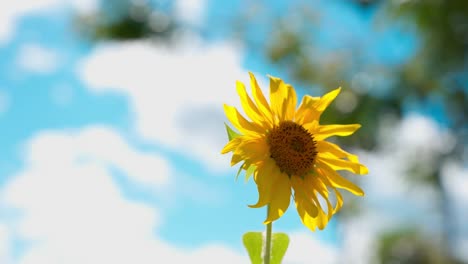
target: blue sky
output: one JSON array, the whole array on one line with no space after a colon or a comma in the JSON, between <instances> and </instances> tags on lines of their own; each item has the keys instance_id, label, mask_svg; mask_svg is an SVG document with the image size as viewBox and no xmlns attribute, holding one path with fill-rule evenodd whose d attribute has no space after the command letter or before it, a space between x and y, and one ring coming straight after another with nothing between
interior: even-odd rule
<instances>
[{"instance_id":1,"label":"blue sky","mask_svg":"<svg viewBox=\"0 0 468 264\"><path fill-rule=\"evenodd\" d=\"M266 74L277 73L273 68L227 38L221 27L208 31L204 26L215 22L234 6L220 6L220 1L178 1L174 4L177 18L207 35L202 39L195 30L186 32L179 44L170 49L143 41L127 43L102 43L92 46L70 31L71 11L88 12L96 6L94 1L39 0L5 6L0 13L0 104L0 263L158 263L162 259L169 259L164 263L194 262L217 263L219 259L226 259L230 263L245 263L246 257L241 244L242 233L253 230L263 231L264 209L249 209L246 205L256 202L257 194L254 182L233 181L238 168L229 168L229 157L218 154L226 140L222 103L239 106L234 87L236 80L247 81L249 70L257 73L263 88L267 87ZM273 230L287 232L291 237L291 245L285 263L308 263L311 259L333 264L337 259L338 246L349 243L343 240L342 231L333 219L325 231L311 233L302 225L292 205L285 216L276 222ZM322 8L331 36L324 35L324 44L337 37L331 35L346 21L356 35L365 37L371 23L370 15L358 13L345 3L327 4L321 1L317 4ZM370 58L398 63L412 51L411 38L396 30L370 41ZM422 128L432 132L425 138L429 141L443 133L432 120L418 116L401 125L400 130ZM387 157L385 148L381 153L363 153L363 162L371 168L399 162ZM382 194L369 192L377 204ZM380 157L388 158L385 163L377 163ZM407 45L401 43L402 36L407 38ZM378 50L388 45L386 52Z\"/></svg>"}]
</instances>

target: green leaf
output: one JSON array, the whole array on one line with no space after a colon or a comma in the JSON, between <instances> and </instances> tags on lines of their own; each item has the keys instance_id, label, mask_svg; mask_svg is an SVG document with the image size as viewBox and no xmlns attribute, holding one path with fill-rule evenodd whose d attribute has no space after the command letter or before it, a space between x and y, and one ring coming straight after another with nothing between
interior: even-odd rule
<instances>
[{"instance_id":1,"label":"green leaf","mask_svg":"<svg viewBox=\"0 0 468 264\"><path fill-rule=\"evenodd\" d=\"M236 182L242 170L245 163L240 166L235 178Z\"/></svg>"},{"instance_id":2,"label":"green leaf","mask_svg":"<svg viewBox=\"0 0 468 264\"><path fill-rule=\"evenodd\" d=\"M230 127L225 123L225 125L229 141L230 141L235 138L240 136L242 135L236 132Z\"/></svg>"},{"instance_id":3,"label":"green leaf","mask_svg":"<svg viewBox=\"0 0 468 264\"><path fill-rule=\"evenodd\" d=\"M243 243L249 255L252 264L262 264L263 259L262 258L262 245L263 241L262 234L261 232L248 232L243 235Z\"/></svg>"},{"instance_id":4,"label":"green leaf","mask_svg":"<svg viewBox=\"0 0 468 264\"><path fill-rule=\"evenodd\" d=\"M255 169L255 167L254 165L250 165L245 171L245 181L247 182L250 177L253 173ZM236 182L239 176L242 171L245 164L245 161L239 168L235 178Z\"/></svg>"},{"instance_id":5,"label":"green leaf","mask_svg":"<svg viewBox=\"0 0 468 264\"><path fill-rule=\"evenodd\" d=\"M246 183L248 181L250 177L253 173L254 172L256 167L254 165L250 165L246 171L245 175L245 179Z\"/></svg>"},{"instance_id":6,"label":"green leaf","mask_svg":"<svg viewBox=\"0 0 468 264\"><path fill-rule=\"evenodd\" d=\"M272 248L270 264L280 264L287 250L289 243L289 238L287 234L283 233L273 233L272 236Z\"/></svg>"}]
</instances>

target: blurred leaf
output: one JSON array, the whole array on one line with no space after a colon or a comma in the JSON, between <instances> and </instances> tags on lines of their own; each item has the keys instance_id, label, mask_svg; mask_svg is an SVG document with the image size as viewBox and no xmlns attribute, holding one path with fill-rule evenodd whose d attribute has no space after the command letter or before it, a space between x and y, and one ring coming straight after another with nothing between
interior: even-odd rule
<instances>
[{"instance_id":1,"label":"blurred leaf","mask_svg":"<svg viewBox=\"0 0 468 264\"><path fill-rule=\"evenodd\" d=\"M129 17L125 17L113 23L100 25L96 25L95 34L95 38L104 38L102 39L110 38L118 40L137 39L143 38L148 35L149 31L144 22L142 21L137 21Z\"/></svg>"},{"instance_id":2,"label":"blurred leaf","mask_svg":"<svg viewBox=\"0 0 468 264\"><path fill-rule=\"evenodd\" d=\"M255 170L256 167L253 165L248 166L248 167L249 168L245 169L245 163L241 166L240 166L235 178L236 182L239 176L243 169L244 170L245 170L245 181L247 182L248 180Z\"/></svg>"},{"instance_id":3,"label":"blurred leaf","mask_svg":"<svg viewBox=\"0 0 468 264\"><path fill-rule=\"evenodd\" d=\"M256 167L257 166L252 165L246 170L245 177L245 178L246 183L254 172Z\"/></svg>"},{"instance_id":4,"label":"blurred leaf","mask_svg":"<svg viewBox=\"0 0 468 264\"><path fill-rule=\"evenodd\" d=\"M273 264L280 264L286 252L289 245L289 238L287 234L283 233L273 233L272 238L272 246L271 259L270 263Z\"/></svg>"},{"instance_id":5,"label":"blurred leaf","mask_svg":"<svg viewBox=\"0 0 468 264\"><path fill-rule=\"evenodd\" d=\"M240 136L242 135L236 132L229 126L225 123L225 125L229 141L230 141L235 138Z\"/></svg>"},{"instance_id":6,"label":"blurred leaf","mask_svg":"<svg viewBox=\"0 0 468 264\"><path fill-rule=\"evenodd\" d=\"M384 233L379 242L378 251L378 258L380 263L389 263L412 264L416 263L433 264L446 264L457 263L454 260L449 258L444 252L444 248L440 243L442 242L441 238L433 237L435 234L431 234L431 238L425 237L415 229L407 228Z\"/></svg>"},{"instance_id":7,"label":"blurred leaf","mask_svg":"<svg viewBox=\"0 0 468 264\"><path fill-rule=\"evenodd\" d=\"M236 175L235 180L237 181L238 178L243 169L243 167L245 163L244 164L240 166Z\"/></svg>"},{"instance_id":8,"label":"blurred leaf","mask_svg":"<svg viewBox=\"0 0 468 264\"><path fill-rule=\"evenodd\" d=\"M249 255L252 264L262 264L263 259L262 256L262 248L263 240L262 233L260 232L248 232L243 235L243 243Z\"/></svg>"},{"instance_id":9,"label":"blurred leaf","mask_svg":"<svg viewBox=\"0 0 468 264\"><path fill-rule=\"evenodd\" d=\"M468 1L463 0L435 1L402 1L389 3L388 10L393 17L407 19L411 24L416 25L420 33L424 40L424 44L419 52L423 60L430 60L438 63L424 65L428 68L432 68L434 73L444 74L456 68L463 67L468 54Z\"/></svg>"},{"instance_id":10,"label":"blurred leaf","mask_svg":"<svg viewBox=\"0 0 468 264\"><path fill-rule=\"evenodd\" d=\"M94 13L78 14L74 19L76 28L84 37L88 37L95 41L104 40L122 41L148 38L161 40L170 41L175 30L179 27L174 21L174 19L169 11L155 4L151 5L144 1L121 0L117 1L102 1L99 9Z\"/></svg>"}]
</instances>

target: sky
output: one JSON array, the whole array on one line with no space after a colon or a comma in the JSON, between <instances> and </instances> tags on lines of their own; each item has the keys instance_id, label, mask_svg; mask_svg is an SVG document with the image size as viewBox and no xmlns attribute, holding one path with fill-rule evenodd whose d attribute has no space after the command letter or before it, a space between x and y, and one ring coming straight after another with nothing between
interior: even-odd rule
<instances>
[{"instance_id":1,"label":"sky","mask_svg":"<svg viewBox=\"0 0 468 264\"><path fill-rule=\"evenodd\" d=\"M87 43L71 32L72 12L87 13L97 9L97 0L25 0L18 3L0 3L0 162L0 263L12 264L59 263L217 263L248 263L240 237L247 231L264 231L265 209L251 209L246 206L257 201L256 184L233 179L238 168L229 168L229 155L221 156L220 151L227 140L224 128L223 103L240 107L235 90L236 79L248 84L248 70L256 74L264 91L267 91L267 75L275 71L260 61L254 61L244 47L223 37L223 32L204 32L210 37L202 38L197 30L187 31L178 44L170 48L145 41ZM430 117L412 114L398 124L390 136L393 140L374 153L360 152L362 161L372 171L363 181L367 195L364 201L370 208L364 221L346 224L344 239L335 218L324 231L312 233L302 225L293 205L274 225L274 231L287 233L292 241L283 263L338 263L340 248L356 263L367 263L371 257L365 248L373 243L373 234L383 227L377 223L395 224L399 221L377 212L375 208L394 207L386 198L404 194L405 183L388 168L400 167L404 171L404 159L438 139L440 144L430 145L433 151L449 151L451 136ZM220 6L219 1L197 0L179 0L175 2L176 19L196 29L224 15L230 6ZM468 206L468 191L467 170L455 162L444 167L448 176L446 184L457 191L454 199L461 208ZM423 213L431 214L431 189L415 193L413 208L407 215L411 218ZM322 4L327 12L349 12L340 19L348 19L356 30L366 24L366 18L355 14L345 6ZM409 52L397 45L391 57L397 61ZM377 186L382 184L402 186L383 190ZM415 131L425 131L425 137L415 137ZM468 237L460 237L461 244L468 245ZM403 153L393 149L399 145L405 147Z\"/></svg>"}]
</instances>

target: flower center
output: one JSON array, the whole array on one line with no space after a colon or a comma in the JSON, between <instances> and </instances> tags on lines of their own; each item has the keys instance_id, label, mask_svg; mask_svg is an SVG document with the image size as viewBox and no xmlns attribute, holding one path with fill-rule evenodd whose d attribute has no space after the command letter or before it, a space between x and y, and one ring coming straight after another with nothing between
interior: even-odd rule
<instances>
[{"instance_id":1,"label":"flower center","mask_svg":"<svg viewBox=\"0 0 468 264\"><path fill-rule=\"evenodd\" d=\"M273 128L266 138L270 148L271 158L273 158L282 172L286 173L290 176L294 175L299 176L303 176L312 169L317 154L316 143L313 136L304 127L291 121L282 121L279 125Z\"/></svg>"}]
</instances>

